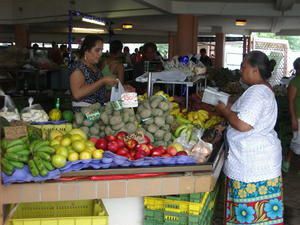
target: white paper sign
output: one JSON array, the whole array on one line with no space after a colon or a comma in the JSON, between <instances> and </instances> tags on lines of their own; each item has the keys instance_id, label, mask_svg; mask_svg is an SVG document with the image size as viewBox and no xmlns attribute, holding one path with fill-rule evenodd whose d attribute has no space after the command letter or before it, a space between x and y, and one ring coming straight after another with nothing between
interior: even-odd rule
<instances>
[{"instance_id":1,"label":"white paper sign","mask_svg":"<svg viewBox=\"0 0 300 225\"><path fill-rule=\"evenodd\" d=\"M138 102L137 93L135 92L126 92L121 95L122 105L123 108L127 108L138 107Z\"/></svg>"}]
</instances>

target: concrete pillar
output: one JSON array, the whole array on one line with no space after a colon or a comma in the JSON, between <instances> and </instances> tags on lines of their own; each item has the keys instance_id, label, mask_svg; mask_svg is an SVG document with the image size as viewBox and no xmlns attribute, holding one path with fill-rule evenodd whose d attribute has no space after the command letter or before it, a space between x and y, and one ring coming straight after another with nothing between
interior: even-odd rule
<instances>
[{"instance_id":1,"label":"concrete pillar","mask_svg":"<svg viewBox=\"0 0 300 225\"><path fill-rule=\"evenodd\" d=\"M27 25L20 24L16 24L18 25L15 25L15 40L16 46L21 48L25 48L29 47L29 36L28 29Z\"/></svg>"},{"instance_id":2,"label":"concrete pillar","mask_svg":"<svg viewBox=\"0 0 300 225\"><path fill-rule=\"evenodd\" d=\"M225 34L223 33L216 33L216 37L215 54L215 67L218 68L222 68L224 65L224 58L225 40Z\"/></svg>"},{"instance_id":3,"label":"concrete pillar","mask_svg":"<svg viewBox=\"0 0 300 225\"><path fill-rule=\"evenodd\" d=\"M251 50L251 36L248 36L247 39L247 52L248 54Z\"/></svg>"},{"instance_id":4,"label":"concrete pillar","mask_svg":"<svg viewBox=\"0 0 300 225\"><path fill-rule=\"evenodd\" d=\"M197 46L198 26L198 18L197 16L189 15L177 15L177 55L181 55L196 54L197 52Z\"/></svg>"},{"instance_id":5,"label":"concrete pillar","mask_svg":"<svg viewBox=\"0 0 300 225\"><path fill-rule=\"evenodd\" d=\"M174 55L175 57L177 50L177 48L176 50L177 42L177 38L176 33L170 32L169 31L168 38L168 45L169 43L168 50L168 56L170 60Z\"/></svg>"},{"instance_id":6,"label":"concrete pillar","mask_svg":"<svg viewBox=\"0 0 300 225\"><path fill-rule=\"evenodd\" d=\"M243 57L246 53L247 55L247 38L244 34L243 39Z\"/></svg>"}]
</instances>

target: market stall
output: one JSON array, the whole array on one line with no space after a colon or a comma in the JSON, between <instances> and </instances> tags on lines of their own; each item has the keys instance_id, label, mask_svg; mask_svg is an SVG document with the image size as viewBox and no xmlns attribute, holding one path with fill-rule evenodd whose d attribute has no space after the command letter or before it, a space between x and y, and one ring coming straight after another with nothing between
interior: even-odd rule
<instances>
[{"instance_id":1,"label":"market stall","mask_svg":"<svg viewBox=\"0 0 300 225\"><path fill-rule=\"evenodd\" d=\"M107 103L104 107L96 104L81 108L80 112L60 111L58 100L55 107L47 114L39 104L33 104L29 100L29 106L19 113L12 104L5 102L6 106L1 111L1 127L4 131L4 137L1 142L1 172L2 181L0 189L1 220L7 214L3 212L3 206L11 203L101 199L153 196L178 195L191 193L208 192L213 190L220 174L224 160L222 133L225 128L222 118L203 109L189 112L180 108L178 103L174 102L174 98L160 91L151 96L138 96L134 93L124 93L119 100ZM13 215L9 214L8 221Z\"/></svg>"}]
</instances>

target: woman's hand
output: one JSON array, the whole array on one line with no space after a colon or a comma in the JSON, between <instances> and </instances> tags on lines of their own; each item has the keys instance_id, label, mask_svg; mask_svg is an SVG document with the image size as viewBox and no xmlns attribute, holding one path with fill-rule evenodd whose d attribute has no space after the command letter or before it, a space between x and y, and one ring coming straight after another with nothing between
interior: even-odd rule
<instances>
[{"instance_id":1,"label":"woman's hand","mask_svg":"<svg viewBox=\"0 0 300 225\"><path fill-rule=\"evenodd\" d=\"M292 119L292 130L294 131L298 131L298 121L295 117L295 119Z\"/></svg>"},{"instance_id":2,"label":"woman's hand","mask_svg":"<svg viewBox=\"0 0 300 225\"><path fill-rule=\"evenodd\" d=\"M219 101L217 105L215 107L217 112L222 115L224 116L224 114L226 110L226 106L223 102Z\"/></svg>"},{"instance_id":3,"label":"woman's hand","mask_svg":"<svg viewBox=\"0 0 300 225\"><path fill-rule=\"evenodd\" d=\"M119 80L111 77L103 77L101 80L101 81L104 85L111 86L116 86L114 85L118 84Z\"/></svg>"}]
</instances>

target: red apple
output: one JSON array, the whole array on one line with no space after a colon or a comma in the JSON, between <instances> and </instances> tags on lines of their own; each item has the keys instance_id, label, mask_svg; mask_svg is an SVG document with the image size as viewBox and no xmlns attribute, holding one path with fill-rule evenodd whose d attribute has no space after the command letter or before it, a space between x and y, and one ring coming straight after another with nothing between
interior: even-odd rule
<instances>
[{"instance_id":1,"label":"red apple","mask_svg":"<svg viewBox=\"0 0 300 225\"><path fill-rule=\"evenodd\" d=\"M116 141L118 144L119 148L125 147L125 145L124 141L120 139L116 139Z\"/></svg>"},{"instance_id":2,"label":"red apple","mask_svg":"<svg viewBox=\"0 0 300 225\"><path fill-rule=\"evenodd\" d=\"M167 153L160 155L163 157L169 157L173 156Z\"/></svg>"},{"instance_id":3,"label":"red apple","mask_svg":"<svg viewBox=\"0 0 300 225\"><path fill-rule=\"evenodd\" d=\"M104 138L99 138L96 143L95 146L98 150L99 149L107 150L107 140Z\"/></svg>"},{"instance_id":4,"label":"red apple","mask_svg":"<svg viewBox=\"0 0 300 225\"><path fill-rule=\"evenodd\" d=\"M118 150L119 146L117 142L115 141L110 141L112 142L108 142L107 147L107 149L111 151L112 152L116 152Z\"/></svg>"},{"instance_id":5,"label":"red apple","mask_svg":"<svg viewBox=\"0 0 300 225\"><path fill-rule=\"evenodd\" d=\"M177 153L177 152L176 148L172 146L168 146L167 151L167 153L171 155L171 156L175 156Z\"/></svg>"},{"instance_id":6,"label":"red apple","mask_svg":"<svg viewBox=\"0 0 300 225\"><path fill-rule=\"evenodd\" d=\"M134 160L135 158L135 156L136 152L134 151L129 151L129 158L130 160Z\"/></svg>"},{"instance_id":7,"label":"red apple","mask_svg":"<svg viewBox=\"0 0 300 225\"><path fill-rule=\"evenodd\" d=\"M112 135L109 135L104 138L109 142L112 141L114 141L116 140L116 137Z\"/></svg>"},{"instance_id":8,"label":"red apple","mask_svg":"<svg viewBox=\"0 0 300 225\"><path fill-rule=\"evenodd\" d=\"M126 156L126 158L129 154L129 150L127 148L123 147L124 148L119 148L116 153L117 154L122 156Z\"/></svg>"},{"instance_id":9,"label":"red apple","mask_svg":"<svg viewBox=\"0 0 300 225\"><path fill-rule=\"evenodd\" d=\"M135 159L137 160L138 159L146 157L145 156L144 152L142 151L137 151L135 155Z\"/></svg>"},{"instance_id":10,"label":"red apple","mask_svg":"<svg viewBox=\"0 0 300 225\"><path fill-rule=\"evenodd\" d=\"M180 151L176 153L176 156L183 156L181 155L186 156L188 155L186 151Z\"/></svg>"},{"instance_id":11,"label":"red apple","mask_svg":"<svg viewBox=\"0 0 300 225\"><path fill-rule=\"evenodd\" d=\"M96 143L98 139L99 138L93 137L92 137L88 140L90 141L96 144Z\"/></svg>"},{"instance_id":12,"label":"red apple","mask_svg":"<svg viewBox=\"0 0 300 225\"><path fill-rule=\"evenodd\" d=\"M144 144L150 144L151 141L149 137L145 135L144 136Z\"/></svg>"},{"instance_id":13,"label":"red apple","mask_svg":"<svg viewBox=\"0 0 300 225\"><path fill-rule=\"evenodd\" d=\"M151 150L149 148L147 144L140 144L138 145L137 145L135 149L137 150L135 151L143 151L145 155L145 156L149 156L151 154Z\"/></svg>"},{"instance_id":14,"label":"red apple","mask_svg":"<svg viewBox=\"0 0 300 225\"><path fill-rule=\"evenodd\" d=\"M160 156L161 156L166 153L165 149L161 146L160 146L153 148L151 154L151 156L155 157Z\"/></svg>"},{"instance_id":15,"label":"red apple","mask_svg":"<svg viewBox=\"0 0 300 225\"><path fill-rule=\"evenodd\" d=\"M124 140L124 138L129 134L127 132L121 131L119 132L114 136L118 139L123 140Z\"/></svg>"},{"instance_id":16,"label":"red apple","mask_svg":"<svg viewBox=\"0 0 300 225\"><path fill-rule=\"evenodd\" d=\"M148 148L151 150L155 147L151 144L148 144Z\"/></svg>"},{"instance_id":17,"label":"red apple","mask_svg":"<svg viewBox=\"0 0 300 225\"><path fill-rule=\"evenodd\" d=\"M125 145L129 150L130 148L130 150L135 148L137 145L138 144L136 140L132 139L129 139L126 143L125 141Z\"/></svg>"}]
</instances>

